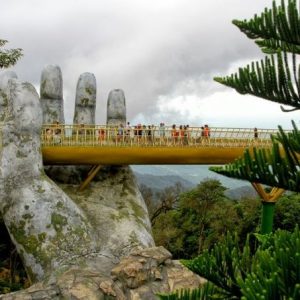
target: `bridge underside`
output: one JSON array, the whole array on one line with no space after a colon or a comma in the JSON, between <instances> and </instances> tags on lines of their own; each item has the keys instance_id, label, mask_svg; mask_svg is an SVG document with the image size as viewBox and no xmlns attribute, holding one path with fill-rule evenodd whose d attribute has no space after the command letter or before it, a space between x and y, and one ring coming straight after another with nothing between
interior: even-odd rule
<instances>
[{"instance_id":1,"label":"bridge underside","mask_svg":"<svg viewBox=\"0 0 300 300\"><path fill-rule=\"evenodd\" d=\"M49 165L122 165L155 164L225 164L231 162L242 155L246 147L212 147L208 146L204 147L182 147L178 146L170 147L144 147L140 146L136 147L108 147L84 147L74 146L70 147L66 146L60 146L52 147L43 146L42 150L43 156L44 164Z\"/></svg>"}]
</instances>

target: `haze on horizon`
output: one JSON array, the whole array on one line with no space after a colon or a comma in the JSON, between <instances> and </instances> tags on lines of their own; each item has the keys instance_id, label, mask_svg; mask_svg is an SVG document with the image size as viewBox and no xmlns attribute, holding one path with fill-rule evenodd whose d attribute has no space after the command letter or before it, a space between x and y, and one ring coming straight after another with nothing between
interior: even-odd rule
<instances>
[{"instance_id":1,"label":"haze on horizon","mask_svg":"<svg viewBox=\"0 0 300 300\"><path fill-rule=\"evenodd\" d=\"M127 105L127 119L133 124L139 123L158 124L163 121L167 124L189 124L194 127L206 123L213 127L243 127L276 128L279 123L286 128L291 128L291 118L299 124L298 112L282 113L278 104L250 96L244 96L213 81L213 76L225 76L252 61L264 57L257 46L243 34L230 22L234 19L251 18L255 13L259 13L266 7L271 7L272 0L213 0L207 1L187 0L60 0L29 0L25 1L5 0L1 4L0 18L1 38L9 41L7 48L21 47L24 51L24 55L12 70L16 71L20 79L34 84L38 90L41 71L46 64L58 64L63 72L66 122L72 123L76 85L80 74L84 72L93 72L97 79L97 123L105 123L107 97L110 90L116 88L122 88L125 93Z\"/></svg>"}]
</instances>

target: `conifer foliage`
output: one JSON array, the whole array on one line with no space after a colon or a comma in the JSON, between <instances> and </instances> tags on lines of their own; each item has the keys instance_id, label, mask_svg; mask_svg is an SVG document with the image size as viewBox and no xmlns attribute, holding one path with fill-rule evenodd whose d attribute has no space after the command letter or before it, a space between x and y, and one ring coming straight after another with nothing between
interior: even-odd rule
<instances>
[{"instance_id":1,"label":"conifer foliage","mask_svg":"<svg viewBox=\"0 0 300 300\"><path fill-rule=\"evenodd\" d=\"M22 55L22 50L21 48L11 49L5 49L1 50L1 48L9 41L0 39L0 69L5 68L7 68L16 64L16 63L23 54Z\"/></svg>"},{"instance_id":2,"label":"conifer foliage","mask_svg":"<svg viewBox=\"0 0 300 300\"><path fill-rule=\"evenodd\" d=\"M167 300L222 299L233 299L252 300L263 299L267 300L282 299L289 299L293 300L300 299L300 234L299 229L297 226L292 232L277 230L274 234L264 235L255 234L257 242L250 248L249 235L245 244L242 248L236 235L229 233L224 241L218 243L210 250L205 251L195 259L182 261L188 268L208 280L208 283L198 290L192 291L183 291L170 295L160 295L160 299Z\"/></svg>"},{"instance_id":3,"label":"conifer foliage","mask_svg":"<svg viewBox=\"0 0 300 300\"><path fill-rule=\"evenodd\" d=\"M289 110L281 107L283 111L291 111L300 109L300 66L297 62L297 54L300 54L300 18L296 0L290 0L286 2L282 0L279 6L273 0L273 7L264 11L260 16L255 15L253 19L241 21L236 20L232 21L240 30L257 43L264 53L270 54L259 62L254 62L243 68L239 68L238 72L229 76L213 78L218 82L233 88L240 93L253 95L268 100L293 107ZM300 144L300 133L293 121L293 129L290 134L285 134L280 126L278 135L273 137L273 147L269 149L252 149L245 152L244 157L225 167L213 167L211 170L229 177L238 178L300 192L300 164L299 160Z\"/></svg>"},{"instance_id":4,"label":"conifer foliage","mask_svg":"<svg viewBox=\"0 0 300 300\"><path fill-rule=\"evenodd\" d=\"M242 32L246 34L249 39L254 39L257 45L262 48L262 51L268 54L274 53L278 50L300 54L300 39L299 16L297 5L295 0L289 0L286 8L285 1L281 0L281 6L277 6L275 1L273 1L273 5L271 9L265 8L264 12L262 12L260 16L254 15L254 18L248 21L247 20L241 21L237 20L233 20L233 24L237 26Z\"/></svg>"}]
</instances>

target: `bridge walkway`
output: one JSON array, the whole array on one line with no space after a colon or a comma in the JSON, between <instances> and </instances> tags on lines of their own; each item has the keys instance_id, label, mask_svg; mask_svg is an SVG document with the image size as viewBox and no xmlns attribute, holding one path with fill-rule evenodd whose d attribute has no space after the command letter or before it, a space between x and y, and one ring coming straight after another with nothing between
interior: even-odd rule
<instances>
[{"instance_id":1,"label":"bridge walkway","mask_svg":"<svg viewBox=\"0 0 300 300\"><path fill-rule=\"evenodd\" d=\"M130 128L100 125L55 125L44 125L42 131L42 151L45 164L61 164L114 165L147 164L223 164L228 163L242 155L245 149L250 147L268 148L271 144L271 136L279 132L274 129L258 129L256 136L253 129L245 128L210 128L206 136L202 127L190 127L186 130L175 129L171 127L162 127L153 126Z\"/></svg>"}]
</instances>

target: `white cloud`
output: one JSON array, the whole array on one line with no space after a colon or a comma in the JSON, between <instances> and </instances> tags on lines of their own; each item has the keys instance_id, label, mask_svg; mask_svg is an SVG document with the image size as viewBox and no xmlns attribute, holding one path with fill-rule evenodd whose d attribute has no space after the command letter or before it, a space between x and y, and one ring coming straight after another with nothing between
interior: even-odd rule
<instances>
[{"instance_id":1,"label":"white cloud","mask_svg":"<svg viewBox=\"0 0 300 300\"><path fill-rule=\"evenodd\" d=\"M170 98L164 97L160 97L156 108L152 114L148 115L141 113L133 120L133 123L154 123L158 124L162 121L170 125L174 123L178 125L183 124L188 124L194 126L201 126L208 123L211 127L227 127L250 128L256 127L266 129L277 128L278 125L282 125L285 128L291 128L291 119L295 120L299 125L299 116L297 112L289 113L282 112L278 104L251 96L243 96L231 90L217 92L200 99L199 96L194 94Z\"/></svg>"}]
</instances>

